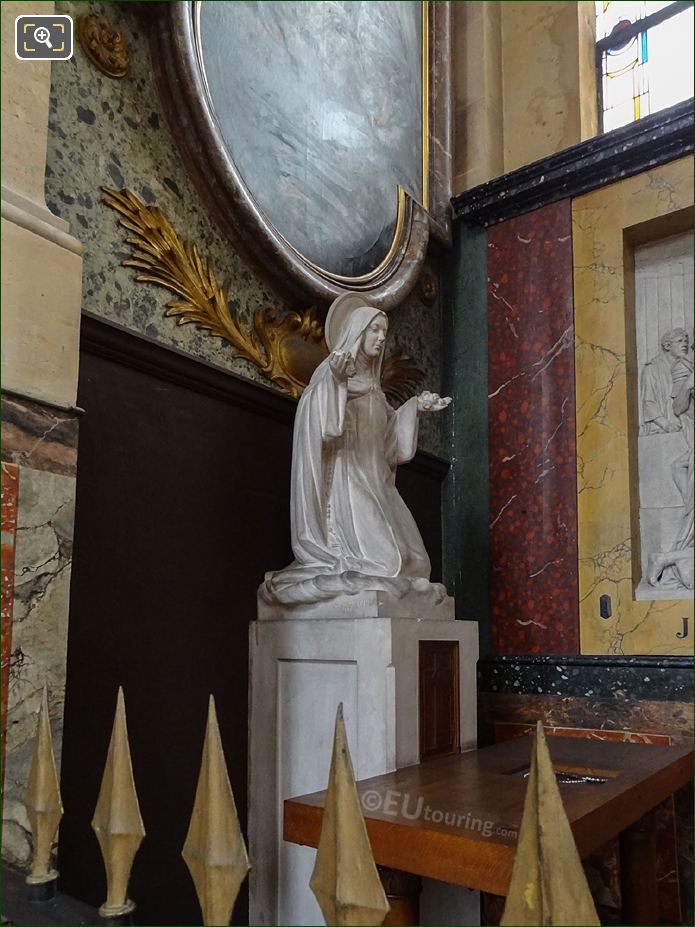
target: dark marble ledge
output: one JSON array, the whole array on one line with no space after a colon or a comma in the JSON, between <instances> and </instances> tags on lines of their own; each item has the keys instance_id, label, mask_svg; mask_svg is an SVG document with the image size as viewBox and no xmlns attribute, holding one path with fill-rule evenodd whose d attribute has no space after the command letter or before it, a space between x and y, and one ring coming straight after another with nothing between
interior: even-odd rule
<instances>
[{"instance_id":1,"label":"dark marble ledge","mask_svg":"<svg viewBox=\"0 0 695 927\"><path fill-rule=\"evenodd\" d=\"M494 655L481 658L478 664L478 687L481 692L529 694L565 697L608 698L673 702L693 702L693 659L688 657L650 656L572 656L551 654L537 655Z\"/></svg>"},{"instance_id":2,"label":"dark marble ledge","mask_svg":"<svg viewBox=\"0 0 695 927\"><path fill-rule=\"evenodd\" d=\"M83 415L85 410L78 406L50 401L25 392L2 387L2 395L12 399L16 399L24 402L41 406L54 411L77 415Z\"/></svg>"},{"instance_id":3,"label":"dark marble ledge","mask_svg":"<svg viewBox=\"0 0 695 927\"><path fill-rule=\"evenodd\" d=\"M641 667L649 668L654 667L693 669L694 665L694 658L690 656L650 655L573 655L545 653L546 654L494 654L482 656L479 663L494 664L508 664L531 665L546 664L570 666L587 666L591 667L606 666L610 668L622 666Z\"/></svg>"},{"instance_id":4,"label":"dark marble ledge","mask_svg":"<svg viewBox=\"0 0 695 927\"><path fill-rule=\"evenodd\" d=\"M693 152L693 98L625 126L600 135L475 187L451 199L454 219L469 225L488 226L568 197L575 197L682 157Z\"/></svg>"},{"instance_id":5,"label":"dark marble ledge","mask_svg":"<svg viewBox=\"0 0 695 927\"><path fill-rule=\"evenodd\" d=\"M76 476L79 427L82 411L74 407L63 407L24 396L15 391L2 391L1 401L2 421L2 461L23 467L50 472L54 474L72 477Z\"/></svg>"}]
</instances>

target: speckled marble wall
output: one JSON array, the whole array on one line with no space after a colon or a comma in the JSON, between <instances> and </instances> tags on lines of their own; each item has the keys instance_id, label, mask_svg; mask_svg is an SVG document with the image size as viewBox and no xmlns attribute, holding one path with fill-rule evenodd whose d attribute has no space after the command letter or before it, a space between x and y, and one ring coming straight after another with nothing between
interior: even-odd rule
<instances>
[{"instance_id":1,"label":"speckled marble wall","mask_svg":"<svg viewBox=\"0 0 695 927\"><path fill-rule=\"evenodd\" d=\"M227 343L196 330L192 325L178 327L173 319L163 319L163 306L169 297L163 289L135 282L133 270L120 266L126 256L125 233L117 224L117 214L100 203L100 186L127 187L148 203L155 203L165 212L180 235L197 243L203 255L211 257L219 280L230 278L232 307L247 321L259 307L287 308L281 297L262 281L224 239L213 224L188 177L158 99L144 22L129 4L101 3L92 5L122 30L130 51L130 72L121 80L110 79L90 65L78 45L72 60L53 65L45 195L50 209L70 222L72 231L84 243L84 309L269 386L249 362L234 357ZM408 352L426 372L426 386L439 390L440 334L438 305L428 307L415 293L391 314L390 352ZM422 419L420 447L437 454L441 450L441 422L433 415ZM89 9L86 3L58 2L56 11L76 15Z\"/></svg>"},{"instance_id":2,"label":"speckled marble wall","mask_svg":"<svg viewBox=\"0 0 695 927\"><path fill-rule=\"evenodd\" d=\"M631 249L634 243L655 240L681 230L684 210L690 212L693 202L693 159L688 157L576 198L572 205L576 342L577 459L580 616L582 654L691 654L693 650L693 601L635 601L633 591L640 577L632 572L640 566L636 553L639 535L637 488L637 462L631 440L636 440L634 381L633 328ZM612 617L600 618L599 597L605 594L612 598ZM682 637L684 616L689 618L690 629L687 639Z\"/></svg>"},{"instance_id":3,"label":"speckled marble wall","mask_svg":"<svg viewBox=\"0 0 695 927\"><path fill-rule=\"evenodd\" d=\"M572 278L570 205L567 199L491 227L488 240L488 379L490 522L490 603L492 651L496 652L535 652L577 653L578 643L577 624L576 523Z\"/></svg>"}]
</instances>

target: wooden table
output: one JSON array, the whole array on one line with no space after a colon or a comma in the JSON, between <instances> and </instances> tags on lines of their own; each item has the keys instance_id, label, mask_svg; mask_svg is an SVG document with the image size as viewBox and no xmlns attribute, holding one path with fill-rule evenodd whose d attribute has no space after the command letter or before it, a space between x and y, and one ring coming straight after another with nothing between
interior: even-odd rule
<instances>
[{"instance_id":1,"label":"wooden table","mask_svg":"<svg viewBox=\"0 0 695 927\"><path fill-rule=\"evenodd\" d=\"M524 737L487 748L429 761L357 783L375 860L380 865L498 895L507 894L526 787L523 773L529 766L532 737ZM624 923L656 924L655 829L650 811L693 778L693 748L553 737L547 739L556 772L596 776L606 781L559 785L579 853L584 858L616 836L621 836L621 876L624 893ZM284 801L284 840L314 847L318 846L326 792L319 792Z\"/></svg>"}]
</instances>

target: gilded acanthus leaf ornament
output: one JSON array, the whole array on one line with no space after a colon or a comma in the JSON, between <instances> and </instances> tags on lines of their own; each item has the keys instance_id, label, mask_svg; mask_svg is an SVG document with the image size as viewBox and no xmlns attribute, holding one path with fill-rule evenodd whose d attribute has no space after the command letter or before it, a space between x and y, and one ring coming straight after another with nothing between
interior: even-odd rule
<instances>
[{"instance_id":1,"label":"gilded acanthus leaf ornament","mask_svg":"<svg viewBox=\"0 0 695 927\"><path fill-rule=\"evenodd\" d=\"M417 392L424 378L423 372L410 357L403 355L395 355L384 359L382 369L381 383L384 393L394 402L402 404Z\"/></svg>"},{"instance_id":2,"label":"gilded acanthus leaf ornament","mask_svg":"<svg viewBox=\"0 0 695 927\"><path fill-rule=\"evenodd\" d=\"M323 328L313 307L302 313L291 311L281 315L274 307L256 310L251 325L242 321L229 309L229 281L219 286L211 260L202 257L196 245L180 238L165 215L158 207L147 205L130 191L103 187L104 203L119 213L121 226L132 233L126 240L132 249L131 256L122 264L139 270L136 280L161 286L177 296L166 304L164 315L175 318L179 325L192 323L214 336L226 340L237 355L253 363L264 376L294 398L301 394L316 367L328 354ZM397 356L384 361L383 388L388 397L399 402L411 395L423 379L424 373L407 356Z\"/></svg>"}]
</instances>

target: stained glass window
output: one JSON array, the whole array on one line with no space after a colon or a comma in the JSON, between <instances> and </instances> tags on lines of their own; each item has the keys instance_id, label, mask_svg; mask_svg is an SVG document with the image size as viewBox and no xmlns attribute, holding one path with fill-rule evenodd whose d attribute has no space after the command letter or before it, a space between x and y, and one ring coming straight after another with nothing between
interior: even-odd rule
<instances>
[{"instance_id":1,"label":"stained glass window","mask_svg":"<svg viewBox=\"0 0 695 927\"><path fill-rule=\"evenodd\" d=\"M687 99L693 95L693 2L653 2L649 0L599 0L596 4L597 26L597 78L599 82L599 99L604 131L608 131Z\"/></svg>"}]
</instances>

